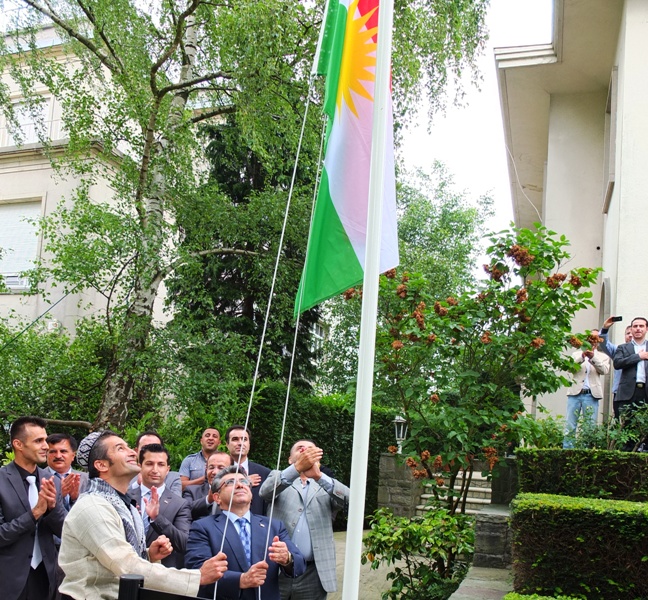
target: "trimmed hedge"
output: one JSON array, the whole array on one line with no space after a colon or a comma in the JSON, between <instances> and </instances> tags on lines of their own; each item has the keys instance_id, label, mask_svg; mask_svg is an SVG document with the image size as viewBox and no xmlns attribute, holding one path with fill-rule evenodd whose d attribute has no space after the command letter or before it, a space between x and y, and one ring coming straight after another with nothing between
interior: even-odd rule
<instances>
[{"instance_id":1,"label":"trimmed hedge","mask_svg":"<svg viewBox=\"0 0 648 600\"><path fill-rule=\"evenodd\" d=\"M636 501L648 501L648 453L625 452L601 450L578 450L521 448L516 450L519 486L520 492L555 494L589 498L601 498Z\"/></svg>"},{"instance_id":2,"label":"trimmed hedge","mask_svg":"<svg viewBox=\"0 0 648 600\"><path fill-rule=\"evenodd\" d=\"M511 526L513 537L512 555L513 559L514 590L521 593L566 594L594 600L631 600L648 598L648 506L644 503L538 494L520 494L511 504Z\"/></svg>"},{"instance_id":3,"label":"trimmed hedge","mask_svg":"<svg viewBox=\"0 0 648 600\"><path fill-rule=\"evenodd\" d=\"M547 596L535 594L527 595L520 594L513 592L505 595L502 600L580 600L570 596Z\"/></svg>"},{"instance_id":4,"label":"trimmed hedge","mask_svg":"<svg viewBox=\"0 0 648 600\"><path fill-rule=\"evenodd\" d=\"M286 425L286 432L281 454L280 468L287 466L290 448L295 441L306 438L315 441L324 451L323 464L333 470L336 478L352 488L350 477L354 427L354 414L346 398L339 396L318 397L296 394L291 396ZM260 398L253 407L250 420L252 439L252 459L273 469L276 468L285 398L285 385L276 384L265 388L259 393ZM393 421L396 411L373 406L372 411L366 489L365 515L371 515L377 508L380 454L386 451L388 446L395 443ZM340 512L336 521L336 528L344 528L347 516Z\"/></svg>"}]
</instances>

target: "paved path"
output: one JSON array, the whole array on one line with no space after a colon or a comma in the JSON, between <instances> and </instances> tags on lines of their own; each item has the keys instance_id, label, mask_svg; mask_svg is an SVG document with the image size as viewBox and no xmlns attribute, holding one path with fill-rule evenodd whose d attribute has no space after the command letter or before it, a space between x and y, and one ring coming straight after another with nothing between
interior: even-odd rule
<instances>
[{"instance_id":1,"label":"paved path","mask_svg":"<svg viewBox=\"0 0 648 600\"><path fill-rule=\"evenodd\" d=\"M471 567L466 578L450 600L501 600L505 594L512 590L510 569L492 569ZM384 565L376 570L371 570L370 565L366 564L360 566L360 580L358 600L380 600L382 594L391 587L385 578L390 569ZM344 564L346 549L346 532L335 532L338 591L328 595L328 600L341 600L342 596Z\"/></svg>"},{"instance_id":2,"label":"paved path","mask_svg":"<svg viewBox=\"0 0 648 600\"><path fill-rule=\"evenodd\" d=\"M376 570L371 570L369 563L361 565L360 574L360 580L358 600L380 600L382 593L390 588L390 586L385 577L389 570L385 565ZM336 558L338 591L328 595L328 600L341 600L342 596L344 565L346 550L346 532L334 532L334 537L336 545Z\"/></svg>"}]
</instances>

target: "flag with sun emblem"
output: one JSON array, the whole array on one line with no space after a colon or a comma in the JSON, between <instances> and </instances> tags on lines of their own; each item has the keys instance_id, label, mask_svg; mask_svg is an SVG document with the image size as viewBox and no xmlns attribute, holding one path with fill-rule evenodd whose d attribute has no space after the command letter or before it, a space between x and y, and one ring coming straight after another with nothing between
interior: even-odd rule
<instances>
[{"instance_id":1,"label":"flag with sun emblem","mask_svg":"<svg viewBox=\"0 0 648 600\"><path fill-rule=\"evenodd\" d=\"M370 167L378 21L378 0L330 0L318 63L318 73L326 76L324 111L328 117L324 166L312 221L305 264L295 306L295 315L363 281L365 260ZM389 102L383 181L384 197L380 259L380 273L398 266L392 110Z\"/></svg>"}]
</instances>

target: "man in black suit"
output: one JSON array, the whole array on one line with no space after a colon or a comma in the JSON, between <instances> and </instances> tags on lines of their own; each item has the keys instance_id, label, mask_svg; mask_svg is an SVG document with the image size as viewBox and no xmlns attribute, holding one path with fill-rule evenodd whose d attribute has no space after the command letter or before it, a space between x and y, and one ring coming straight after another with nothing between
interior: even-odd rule
<instances>
[{"instance_id":1,"label":"man in black suit","mask_svg":"<svg viewBox=\"0 0 648 600\"><path fill-rule=\"evenodd\" d=\"M44 420L37 417L19 417L12 425L10 431L11 445L15 456L14 460L0 470L0 576L3 600L47 600L54 597L56 590L57 555L53 535L60 536L63 523L66 514L62 506L59 483L46 471L36 466L46 462L48 447Z\"/></svg>"},{"instance_id":2,"label":"man in black suit","mask_svg":"<svg viewBox=\"0 0 648 600\"><path fill-rule=\"evenodd\" d=\"M615 402L618 404L620 417L625 419L627 424L632 418L632 411L646 404L648 399L647 388L648 379L646 367L648 363L648 348L646 338L648 327L648 320L643 317L635 317L631 323L632 340L628 343L618 345L614 355L614 368L622 371Z\"/></svg>"},{"instance_id":3,"label":"man in black suit","mask_svg":"<svg viewBox=\"0 0 648 600\"><path fill-rule=\"evenodd\" d=\"M252 483L252 500L250 509L252 513L259 514L265 514L266 504L264 500L259 496L259 490L261 485L270 473L270 469L260 464L249 460L248 455L250 448L250 432L241 425L233 425L226 432L225 439L228 450L234 460L247 474L247 479Z\"/></svg>"},{"instance_id":4,"label":"man in black suit","mask_svg":"<svg viewBox=\"0 0 648 600\"><path fill-rule=\"evenodd\" d=\"M209 456L205 476L205 480L202 484L186 486L183 492L182 497L190 503L192 520L195 520L210 514L217 514L220 510L217 503L214 500L214 495L211 489L211 485L216 474L223 469L233 464L233 459L228 453L219 451Z\"/></svg>"},{"instance_id":5,"label":"man in black suit","mask_svg":"<svg viewBox=\"0 0 648 600\"><path fill-rule=\"evenodd\" d=\"M165 535L170 540L174 551L160 562L168 567L182 568L184 561L183 557L191 524L191 513L189 503L166 488L165 479L169 471L169 454L165 447L159 444L150 444L142 447L139 456L139 461L141 468L141 484L135 489L131 488L130 493L138 505L143 518L146 536L146 542L148 546L161 535Z\"/></svg>"},{"instance_id":6,"label":"man in black suit","mask_svg":"<svg viewBox=\"0 0 648 600\"><path fill-rule=\"evenodd\" d=\"M632 340L628 343L618 345L614 355L614 368L622 370L617 397L617 401L623 403L621 408L627 407L631 404L638 406L645 403L647 389L646 364L648 360L648 349L646 345L646 336L648 329L648 321L642 317L637 317L631 321Z\"/></svg>"}]
</instances>

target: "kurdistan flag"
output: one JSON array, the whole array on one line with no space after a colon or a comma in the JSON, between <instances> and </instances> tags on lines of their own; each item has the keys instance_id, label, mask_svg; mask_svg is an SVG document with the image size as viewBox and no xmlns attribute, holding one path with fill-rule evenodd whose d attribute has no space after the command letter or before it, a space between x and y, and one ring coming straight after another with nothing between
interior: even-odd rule
<instances>
[{"instance_id":1,"label":"kurdistan flag","mask_svg":"<svg viewBox=\"0 0 648 600\"><path fill-rule=\"evenodd\" d=\"M370 166L378 19L378 0L330 0L317 73L327 76L324 107L328 120L324 166L312 221L305 264L296 301L295 315L363 281L365 260ZM389 104L383 180L384 196L380 258L380 273L398 266L392 114Z\"/></svg>"}]
</instances>

